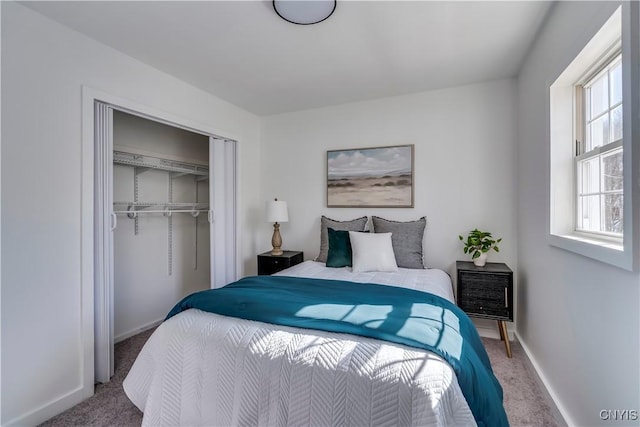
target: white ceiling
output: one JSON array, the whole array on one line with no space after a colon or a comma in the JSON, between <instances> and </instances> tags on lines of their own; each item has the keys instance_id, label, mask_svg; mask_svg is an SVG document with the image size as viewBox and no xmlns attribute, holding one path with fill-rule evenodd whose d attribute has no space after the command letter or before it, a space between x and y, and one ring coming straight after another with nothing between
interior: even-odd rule
<instances>
[{"instance_id":1,"label":"white ceiling","mask_svg":"<svg viewBox=\"0 0 640 427\"><path fill-rule=\"evenodd\" d=\"M268 115L460 85L515 76L550 6L550 2L536 1L411 1L338 1L335 12L328 20L309 26L294 25L283 20L274 12L271 1L111 1L63 2L55 1L27 2L23 4L96 40L258 115Z\"/></svg>"}]
</instances>

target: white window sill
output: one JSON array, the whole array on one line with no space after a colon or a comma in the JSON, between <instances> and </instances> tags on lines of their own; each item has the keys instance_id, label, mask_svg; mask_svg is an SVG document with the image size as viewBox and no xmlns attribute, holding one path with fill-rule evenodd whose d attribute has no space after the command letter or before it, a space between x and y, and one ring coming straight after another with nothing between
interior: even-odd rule
<instances>
[{"instance_id":1,"label":"white window sill","mask_svg":"<svg viewBox=\"0 0 640 427\"><path fill-rule=\"evenodd\" d=\"M558 236L560 237L576 241L585 243L586 244L599 246L604 248L608 248L620 251L624 251L624 247L621 240L616 242L612 239L605 239L607 238L600 239L586 235L575 233L577 234L565 235Z\"/></svg>"},{"instance_id":2,"label":"white window sill","mask_svg":"<svg viewBox=\"0 0 640 427\"><path fill-rule=\"evenodd\" d=\"M567 235L559 235L551 234L548 236L550 245L605 263L627 270L633 271L633 261L630 255L631 250L626 250L623 244L606 240L601 240L580 235L575 234Z\"/></svg>"}]
</instances>

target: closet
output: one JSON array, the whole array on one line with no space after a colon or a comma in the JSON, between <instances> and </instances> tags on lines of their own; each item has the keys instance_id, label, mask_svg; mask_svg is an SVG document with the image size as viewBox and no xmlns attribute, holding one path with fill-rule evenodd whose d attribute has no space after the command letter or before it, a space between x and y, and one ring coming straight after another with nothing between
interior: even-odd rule
<instances>
[{"instance_id":1,"label":"closet","mask_svg":"<svg viewBox=\"0 0 640 427\"><path fill-rule=\"evenodd\" d=\"M116 217L116 226L114 230L114 341L118 342L159 323L176 302L190 293L210 288L210 234L208 216L209 208L209 137L119 111L113 111L113 212Z\"/></svg>"},{"instance_id":2,"label":"closet","mask_svg":"<svg viewBox=\"0 0 640 427\"><path fill-rule=\"evenodd\" d=\"M196 291L223 286L238 279L237 208L236 141L219 135L209 126L200 124L118 98L119 105L102 101L89 91L87 97L93 105L93 118L84 117L94 136L93 157L93 219L83 221L93 225L92 246L92 262L87 262L87 271L91 271L93 279L94 378L96 382L108 382L114 371L114 343L159 324L174 305L183 297Z\"/></svg>"}]
</instances>

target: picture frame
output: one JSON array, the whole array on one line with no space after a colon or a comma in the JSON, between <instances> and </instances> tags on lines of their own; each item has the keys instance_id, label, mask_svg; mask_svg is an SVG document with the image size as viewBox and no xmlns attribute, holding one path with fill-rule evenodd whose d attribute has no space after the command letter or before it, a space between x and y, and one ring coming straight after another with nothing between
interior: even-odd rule
<instances>
[{"instance_id":1,"label":"picture frame","mask_svg":"<svg viewBox=\"0 0 640 427\"><path fill-rule=\"evenodd\" d=\"M410 208L414 207L414 144L404 145L332 150L327 150L326 169L326 195L327 207L359 207Z\"/></svg>"}]
</instances>

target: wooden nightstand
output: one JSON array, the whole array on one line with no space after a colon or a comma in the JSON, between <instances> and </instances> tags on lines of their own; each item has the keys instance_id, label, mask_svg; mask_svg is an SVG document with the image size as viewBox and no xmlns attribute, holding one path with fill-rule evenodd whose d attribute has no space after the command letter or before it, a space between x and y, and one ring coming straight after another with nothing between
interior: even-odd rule
<instances>
[{"instance_id":1,"label":"wooden nightstand","mask_svg":"<svg viewBox=\"0 0 640 427\"><path fill-rule=\"evenodd\" d=\"M283 255L276 256L272 255L270 251L257 255L258 269L258 275L270 275L303 262L303 251L283 251Z\"/></svg>"},{"instance_id":2,"label":"wooden nightstand","mask_svg":"<svg viewBox=\"0 0 640 427\"><path fill-rule=\"evenodd\" d=\"M497 320L501 338L505 343L506 352L508 357L512 357L510 344L507 332L506 321L513 321L513 272L505 263L486 263L484 267L477 267L472 262L456 261L457 275L457 305L470 316Z\"/></svg>"}]
</instances>

